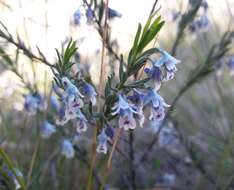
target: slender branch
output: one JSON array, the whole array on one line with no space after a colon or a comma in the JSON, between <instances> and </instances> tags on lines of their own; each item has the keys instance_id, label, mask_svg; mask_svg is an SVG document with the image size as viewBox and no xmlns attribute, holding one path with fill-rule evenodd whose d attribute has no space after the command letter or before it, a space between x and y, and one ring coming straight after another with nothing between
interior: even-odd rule
<instances>
[{"instance_id":1,"label":"slender branch","mask_svg":"<svg viewBox=\"0 0 234 190\"><path fill-rule=\"evenodd\" d=\"M119 56L117 52L115 52L115 51L111 45L109 37L106 34L105 36L105 32L103 28L103 27L99 21L95 13L94 14L94 21L97 25L98 28L97 29L98 32L103 41L105 42L104 45L107 49L110 55L112 55L116 60L121 61L121 57ZM89 8L91 9L91 8L90 4L86 1L88 0L83 0L84 4ZM107 31L109 31L109 26L107 23L106 28L107 26Z\"/></svg>"},{"instance_id":2,"label":"slender branch","mask_svg":"<svg viewBox=\"0 0 234 190\"><path fill-rule=\"evenodd\" d=\"M30 58L41 62L50 67L51 69L55 67L54 65L48 62L44 56L40 57L32 53L21 41L22 40L17 40L20 42L15 41L11 35L7 35L3 32L0 29L0 37L4 39L8 42L14 45L20 50L22 50L24 54ZM40 50L39 53L41 54Z\"/></svg>"},{"instance_id":3,"label":"slender branch","mask_svg":"<svg viewBox=\"0 0 234 190\"><path fill-rule=\"evenodd\" d=\"M136 174L134 164L135 158L135 154L133 145L134 139L134 132L135 131L131 130L129 132L129 152L130 162L131 160L130 164L131 180L132 189L135 190L137 189L136 182Z\"/></svg>"},{"instance_id":4,"label":"slender branch","mask_svg":"<svg viewBox=\"0 0 234 190\"><path fill-rule=\"evenodd\" d=\"M75 157L82 162L88 167L86 168L90 168L90 165L82 150L80 150L78 146L74 146L75 151L76 149L76 153ZM96 180L99 186L104 186L103 182L99 175L98 174L98 173L95 168L94 170L93 168L92 172L92 176L95 177Z\"/></svg>"},{"instance_id":5,"label":"slender branch","mask_svg":"<svg viewBox=\"0 0 234 190\"><path fill-rule=\"evenodd\" d=\"M199 9L202 2L202 0L198 0L194 6L188 11L188 13L183 14L183 15L179 24L179 28L177 33L176 38L172 47L171 54L174 55L176 54L176 51L181 39L182 39L184 34L184 30L185 30L189 23L191 23L196 15L196 14Z\"/></svg>"},{"instance_id":6,"label":"slender branch","mask_svg":"<svg viewBox=\"0 0 234 190\"><path fill-rule=\"evenodd\" d=\"M99 83L99 87L98 104L98 111L102 110L101 109L101 95L103 92L103 83L105 72L105 48L107 32L108 27L107 29L108 23L107 25L108 9L108 0L106 0L105 9L105 19L103 28L102 39L102 48L101 61L101 65ZM92 174L91 176L94 167L96 155L96 143L97 139L98 125L97 125L94 130L93 138L92 151L92 156L91 161L88 178L87 190L93 189L92 188ZM86 2L87 4L87 1Z\"/></svg>"},{"instance_id":7,"label":"slender branch","mask_svg":"<svg viewBox=\"0 0 234 190\"><path fill-rule=\"evenodd\" d=\"M34 165L35 165L36 158L38 153L38 151L40 144L40 138L39 138L34 148L33 154L29 169L27 177L26 190L28 190L30 186L31 182L31 179Z\"/></svg>"},{"instance_id":8,"label":"slender branch","mask_svg":"<svg viewBox=\"0 0 234 190\"><path fill-rule=\"evenodd\" d=\"M208 181L215 186L217 190L221 190L223 188L221 188L218 186L217 186L216 182L208 173L205 168L203 163L199 160L197 159L195 153L194 155L194 151L191 146L187 145L189 144L187 143L185 138L182 133L178 127L178 123L174 120L173 119L174 124L174 128L175 128L179 136L180 141L183 145L187 153L191 159L193 164L196 168L206 179Z\"/></svg>"}]
</instances>

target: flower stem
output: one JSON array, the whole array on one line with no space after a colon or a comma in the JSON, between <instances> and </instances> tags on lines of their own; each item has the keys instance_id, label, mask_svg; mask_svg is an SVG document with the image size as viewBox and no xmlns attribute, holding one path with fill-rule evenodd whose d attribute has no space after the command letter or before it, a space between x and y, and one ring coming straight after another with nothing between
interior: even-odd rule
<instances>
[{"instance_id":1,"label":"flower stem","mask_svg":"<svg viewBox=\"0 0 234 190\"><path fill-rule=\"evenodd\" d=\"M101 66L99 82L99 87L98 104L98 111L102 110L101 109L101 95L103 91L103 83L105 72L105 51L105 46L107 34L107 26L108 8L108 0L106 0L105 7L105 13L104 30L102 36L102 47L101 62ZM93 170L95 162L96 156L96 145L98 129L98 125L97 125L94 130L93 138L92 151L91 162L89 171L88 178L87 190L91 190L92 188L92 184Z\"/></svg>"},{"instance_id":2,"label":"flower stem","mask_svg":"<svg viewBox=\"0 0 234 190\"><path fill-rule=\"evenodd\" d=\"M133 149L134 137L134 132L135 131L131 130L129 132L129 151L130 161L131 181L132 189L135 190L137 189L136 182L136 174L134 166L135 156L134 147Z\"/></svg>"}]
</instances>

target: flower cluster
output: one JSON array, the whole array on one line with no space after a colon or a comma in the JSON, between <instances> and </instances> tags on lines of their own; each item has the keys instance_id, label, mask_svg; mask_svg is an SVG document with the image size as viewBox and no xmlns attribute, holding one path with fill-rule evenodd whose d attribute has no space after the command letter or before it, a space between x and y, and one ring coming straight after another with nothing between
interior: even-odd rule
<instances>
[{"instance_id":1,"label":"flower cluster","mask_svg":"<svg viewBox=\"0 0 234 190\"><path fill-rule=\"evenodd\" d=\"M148 77L153 83L152 87L144 90L133 89L133 94L126 98L124 94L118 93L118 100L112 109L112 115L118 115L118 124L120 128L124 128L125 130L134 129L137 127L137 121L142 128L145 118L143 110L148 108L150 113L148 119L156 122L160 122L164 119L165 115L165 108L170 107L158 93L158 89L159 90L162 83L170 80L174 78L175 73L177 70L176 66L180 61L171 56L170 54L163 50L159 48L160 57L154 61L151 60L151 67L145 69L145 72Z\"/></svg>"},{"instance_id":2,"label":"flower cluster","mask_svg":"<svg viewBox=\"0 0 234 190\"><path fill-rule=\"evenodd\" d=\"M150 59L150 66L144 69L146 78L149 79L149 86L142 89L132 88L128 92L120 90L116 91L116 101L111 109L111 116L114 118L118 118L118 124L119 128L123 128L125 130L133 130L138 126L143 127L145 120L145 116L149 113L147 117L150 120L154 122L160 122L164 119L166 110L169 106L159 94L158 92L162 83L166 82L174 78L175 73L177 70L176 65L181 62L162 49L158 48L158 53L161 55L155 60ZM89 122L91 125L93 118L92 111L90 112L96 104L97 93L94 87L88 83L80 76L74 84L70 78L64 76L60 78L60 83L59 87L53 86L54 92L60 97L60 101L52 95L49 102L51 107L56 114L55 122L51 121L53 117L47 117L40 126L40 134L42 138L47 139L51 137L57 130L56 125L62 126L69 122L75 127L78 136L87 130ZM114 136L114 129L108 121L103 128L103 125L97 138L97 143L96 152L107 154L107 142L112 140ZM32 96L31 94L26 96L25 101L25 108L29 113L34 114L40 109L44 107L45 102L42 97L37 94ZM65 134L66 138L61 143L61 152L65 157L70 158L74 157L75 153L73 145L74 141L69 139Z\"/></svg>"},{"instance_id":3,"label":"flower cluster","mask_svg":"<svg viewBox=\"0 0 234 190\"><path fill-rule=\"evenodd\" d=\"M62 125L66 124L69 120L73 120L75 124L77 132L79 133L84 132L87 130L87 122L86 116L82 113L81 109L84 105L84 99L91 102L93 106L94 105L96 104L96 98L97 94L93 86L85 82L84 83L82 87L81 88L83 93L82 95L80 91L67 77L63 77L62 79L62 83L64 88L64 92L62 98L63 105L60 109L58 113L58 116L56 121L57 125Z\"/></svg>"}]
</instances>

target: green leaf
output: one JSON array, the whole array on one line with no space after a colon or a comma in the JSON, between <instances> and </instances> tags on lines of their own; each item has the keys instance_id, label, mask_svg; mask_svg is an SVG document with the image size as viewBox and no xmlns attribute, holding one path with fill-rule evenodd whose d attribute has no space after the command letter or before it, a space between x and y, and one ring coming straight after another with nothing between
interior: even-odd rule
<instances>
[{"instance_id":1,"label":"green leaf","mask_svg":"<svg viewBox=\"0 0 234 190\"><path fill-rule=\"evenodd\" d=\"M7 66L13 67L14 64L13 63L9 56L6 54L4 50L0 47L0 57L2 57L4 61L4 64Z\"/></svg>"},{"instance_id":2,"label":"green leaf","mask_svg":"<svg viewBox=\"0 0 234 190\"><path fill-rule=\"evenodd\" d=\"M136 62L137 62L141 59L147 58L147 57L151 56L151 55L156 53L160 51L159 50L158 48L151 48L145 51L136 58Z\"/></svg>"},{"instance_id":3,"label":"green leaf","mask_svg":"<svg viewBox=\"0 0 234 190\"><path fill-rule=\"evenodd\" d=\"M143 31L142 36L146 36L145 35L149 28L151 23L151 21L154 16L155 15L151 15L147 21L144 27ZM159 19L159 21L161 17L159 16L160 17Z\"/></svg>"},{"instance_id":4,"label":"green leaf","mask_svg":"<svg viewBox=\"0 0 234 190\"><path fill-rule=\"evenodd\" d=\"M138 88L143 85L150 80L150 78L146 78L132 83L130 84L128 84L123 87L130 88Z\"/></svg>"},{"instance_id":5,"label":"green leaf","mask_svg":"<svg viewBox=\"0 0 234 190\"><path fill-rule=\"evenodd\" d=\"M140 52L153 40L164 24L164 21L160 22L158 21L160 21L158 17L151 26L150 28L144 36L141 41L138 48L138 52Z\"/></svg>"},{"instance_id":6,"label":"green leaf","mask_svg":"<svg viewBox=\"0 0 234 190\"><path fill-rule=\"evenodd\" d=\"M123 57L122 53L121 55L120 59L121 57L119 68L119 75L120 81L123 81L125 77L124 66Z\"/></svg>"},{"instance_id":7,"label":"green leaf","mask_svg":"<svg viewBox=\"0 0 234 190\"><path fill-rule=\"evenodd\" d=\"M136 74L141 68L145 63L147 59L148 58L143 58L141 59L132 66L130 70L129 68L128 75L129 76Z\"/></svg>"},{"instance_id":8,"label":"green leaf","mask_svg":"<svg viewBox=\"0 0 234 190\"><path fill-rule=\"evenodd\" d=\"M138 25L137 33L136 33L132 49L130 51L128 59L128 63L130 66L132 59L132 58L136 56L135 54L137 53L138 44L141 33L141 31L142 27L140 23Z\"/></svg>"},{"instance_id":9,"label":"green leaf","mask_svg":"<svg viewBox=\"0 0 234 190\"><path fill-rule=\"evenodd\" d=\"M112 74L108 77L107 82L105 88L105 98L106 98L111 94L112 86L112 82L114 78L114 73Z\"/></svg>"},{"instance_id":10,"label":"green leaf","mask_svg":"<svg viewBox=\"0 0 234 190\"><path fill-rule=\"evenodd\" d=\"M76 51L77 51L76 42L71 39L66 47L65 51L63 55L59 55L61 54L59 52L57 48L56 51L56 52L58 59L57 63L55 64L56 66L56 68L60 75L68 75L69 71L70 73L71 68L74 64L74 62L71 62L71 58L75 55Z\"/></svg>"}]
</instances>

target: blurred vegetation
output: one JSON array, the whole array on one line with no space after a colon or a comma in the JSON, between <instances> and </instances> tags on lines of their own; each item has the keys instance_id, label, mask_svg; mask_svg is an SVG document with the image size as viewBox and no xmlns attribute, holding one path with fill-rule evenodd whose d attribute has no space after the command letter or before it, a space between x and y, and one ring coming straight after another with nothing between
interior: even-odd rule
<instances>
[{"instance_id":1,"label":"blurred vegetation","mask_svg":"<svg viewBox=\"0 0 234 190\"><path fill-rule=\"evenodd\" d=\"M234 28L232 10L234 2L224 1L230 9L225 10L228 15L222 18L227 23L225 27L212 17L213 9L207 9L210 25L202 31L190 32L189 25L199 17L202 4L201 0L189 4L182 0L178 4L184 3L186 8L178 11L181 16L179 20L166 23L159 37L166 35L171 37L159 39L159 43L163 44L172 54L182 61L178 68L176 78L167 86L163 86L161 92L172 105L167 114L166 118L159 128L151 127L152 123L148 123L144 129L136 129L132 137L125 132L118 147L121 152L116 152L113 158L112 167L106 180L107 186L114 189L135 189L131 182L132 171L134 170L137 189L200 189L209 190L218 189L223 190L234 189L234 130L234 92L232 71L225 61L234 54L233 46ZM19 34L12 34L1 22L0 33L1 40L0 45L0 73L3 83L12 80L16 81L14 86L2 87L0 97L0 135L1 150L5 150L12 161L9 168L13 171L13 165L22 171L24 178L26 189L86 189L86 184L88 172L90 155L86 150L90 149L90 132L78 140L82 147L77 147L77 159L67 160L59 154L59 148L55 139L60 138L59 133L48 140L42 140L39 134L38 127L45 117L42 113L36 117L28 116L22 109L24 95L29 91L33 92L39 91L47 97L51 95L52 72L41 64L42 62L51 67L53 61L49 61L39 47L35 49L29 46ZM123 52L117 48L116 39L112 39L111 32L111 23L108 27L108 35L104 37L102 28L103 20L104 2L97 4L84 1L86 6L96 10L95 26L100 37L105 43L110 58L108 68L115 73L124 73L126 65L122 60L130 52ZM97 156L98 163L94 170L94 181L96 190L102 181L100 181L98 172L104 170L108 156L101 156ZM173 129L173 137L167 136L171 141L160 147L159 143L164 128ZM81 62L79 69L85 73L87 67L92 66L82 55L77 55L80 59L74 59L73 66ZM134 49L133 45L127 64L131 65L137 55L142 53L143 48ZM140 38L134 42L155 47L153 43L148 44L148 40ZM129 155L129 149L134 151L135 161L131 164L132 158L124 158ZM0 1L1 6L10 8L6 1ZM0 159L1 164L6 165L6 160ZM170 175L165 178L166 174L171 174L175 177L175 182ZM108 80L116 81L117 75ZM61 53L66 48L63 43ZM140 34L141 27L139 24L138 33ZM208 1L211 8L213 1ZM2 177L8 177L1 172ZM3 181L1 176L0 181L1 186ZM119 65L123 65L122 72ZM124 75L120 76L124 81Z\"/></svg>"}]
</instances>

